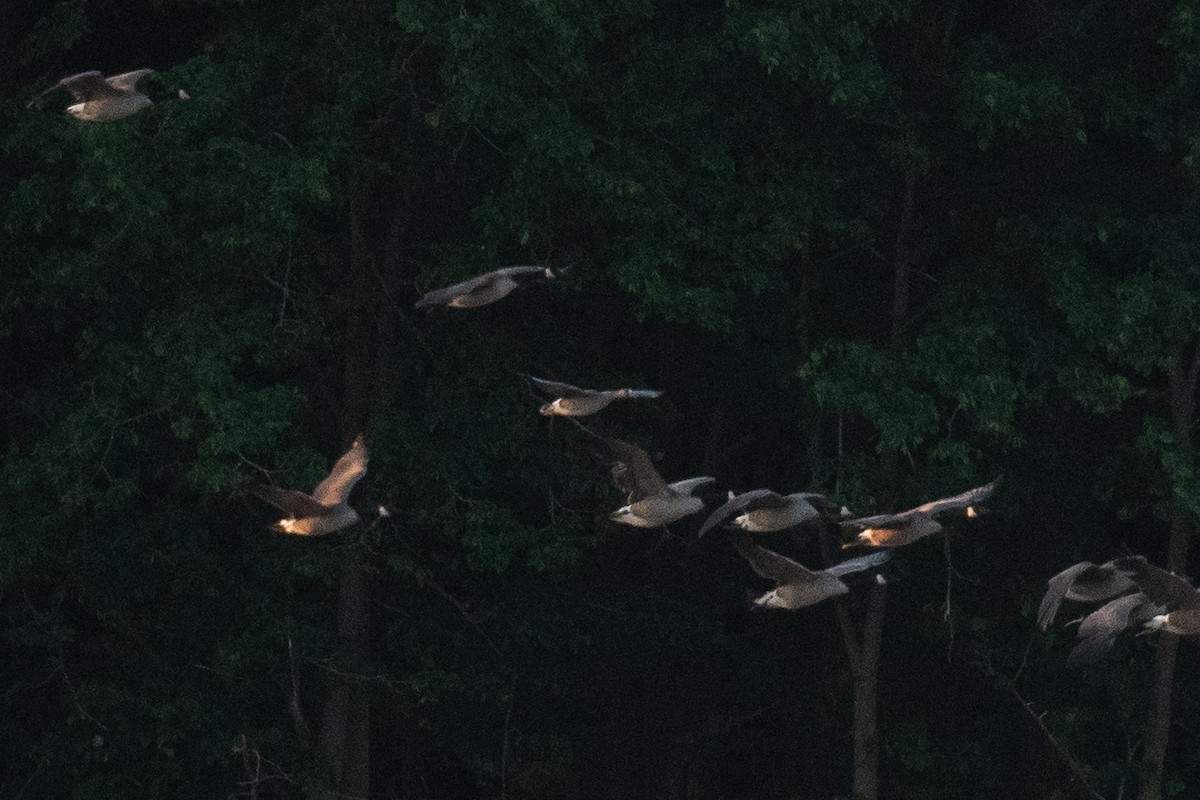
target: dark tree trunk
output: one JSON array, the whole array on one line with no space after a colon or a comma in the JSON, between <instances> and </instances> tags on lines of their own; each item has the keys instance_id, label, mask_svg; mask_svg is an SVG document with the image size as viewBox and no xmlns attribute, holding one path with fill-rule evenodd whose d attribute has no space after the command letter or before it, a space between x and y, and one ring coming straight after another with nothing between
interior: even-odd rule
<instances>
[{"instance_id":1,"label":"dark tree trunk","mask_svg":"<svg viewBox=\"0 0 1200 800\"><path fill-rule=\"evenodd\" d=\"M350 250L348 284L344 392L340 417L343 438L347 441L366 429L390 401L395 390L394 327L394 304L381 283L366 237L358 207L352 204L350 223ZM340 795L363 798L370 797L370 702L365 690L351 686L345 679L334 677L325 706L319 740L333 774L333 784ZM343 568L338 590L336 614L336 634L344 655L354 662L368 656L368 589L365 569L354 554ZM398 259L386 253L396 253L405 229L406 212L400 208L387 240L383 268L389 275L399 270Z\"/></svg>"},{"instance_id":2,"label":"dark tree trunk","mask_svg":"<svg viewBox=\"0 0 1200 800\"><path fill-rule=\"evenodd\" d=\"M853 718L854 770L852 790L854 796L863 800L874 800L878 797L879 781L879 747L877 717L877 703L878 669L887 591L886 583L880 577L872 584L868 598L857 667L853 672Z\"/></svg>"},{"instance_id":3,"label":"dark tree trunk","mask_svg":"<svg viewBox=\"0 0 1200 800\"><path fill-rule=\"evenodd\" d=\"M351 686L345 680L339 679L332 686L325 706L320 739L322 748L331 766L338 794L359 798L368 798L370 790L370 704L362 691ZM341 578L337 600L337 632L344 648L354 655L364 654L367 642L367 614L365 573L356 562L346 565Z\"/></svg>"},{"instance_id":4,"label":"dark tree trunk","mask_svg":"<svg viewBox=\"0 0 1200 800\"><path fill-rule=\"evenodd\" d=\"M1163 796L1163 773L1171 719L1171 701L1176 662L1177 636L1164 632L1160 634L1154 663L1145 731L1145 746L1142 765L1143 773L1138 800L1160 800ZM1170 410L1177 446L1190 453L1195 412L1195 395L1200 364L1200 346L1189 359L1182 349L1175 354L1173 368L1169 378L1169 394ZM1172 501L1169 538L1168 569L1180 574L1185 574L1192 521L1188 510L1177 499Z\"/></svg>"}]
</instances>

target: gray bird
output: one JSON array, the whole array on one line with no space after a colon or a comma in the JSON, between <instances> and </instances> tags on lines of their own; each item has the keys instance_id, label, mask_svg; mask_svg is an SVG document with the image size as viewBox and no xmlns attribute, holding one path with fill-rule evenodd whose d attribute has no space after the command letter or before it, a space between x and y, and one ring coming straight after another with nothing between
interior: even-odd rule
<instances>
[{"instance_id":1,"label":"gray bird","mask_svg":"<svg viewBox=\"0 0 1200 800\"><path fill-rule=\"evenodd\" d=\"M138 82L155 71L150 69L140 69L104 79L100 71L90 71L64 78L55 86L67 89L78 102L66 108L66 113L79 120L100 122L118 120L132 115L151 105L151 99L136 89Z\"/></svg>"},{"instance_id":2,"label":"gray bird","mask_svg":"<svg viewBox=\"0 0 1200 800\"><path fill-rule=\"evenodd\" d=\"M1076 668L1096 662L1109 652L1119 634L1125 629L1145 623L1161 614L1164 609L1151 601L1141 591L1117 597L1084 617L1077 633L1076 643L1069 654L1066 662L1067 668Z\"/></svg>"},{"instance_id":3,"label":"gray bird","mask_svg":"<svg viewBox=\"0 0 1200 800\"><path fill-rule=\"evenodd\" d=\"M542 379L527 375L526 377L537 392L553 399L540 407L539 413L543 415L574 416L585 416L598 412L615 400L629 398L658 398L663 392L654 390L625 388L610 390L583 389L570 384Z\"/></svg>"},{"instance_id":4,"label":"gray bird","mask_svg":"<svg viewBox=\"0 0 1200 800\"><path fill-rule=\"evenodd\" d=\"M252 490L257 496L284 512L287 516L271 526L275 530L290 534L308 536L324 535L348 527L359 520L359 515L347 502L351 490L367 471L368 453L361 433L347 452L338 459L328 476L317 485L311 495L295 490L288 490L269 485L259 485Z\"/></svg>"},{"instance_id":5,"label":"gray bird","mask_svg":"<svg viewBox=\"0 0 1200 800\"><path fill-rule=\"evenodd\" d=\"M832 597L848 593L849 588L840 578L845 575L879 566L888 561L892 554L890 550L884 550L845 561L823 570L814 571L780 554L756 545L747 533L737 533L734 538L735 547L759 576L777 582L774 589L751 599L754 608L763 609L770 608L796 610L819 603Z\"/></svg>"},{"instance_id":6,"label":"gray bird","mask_svg":"<svg viewBox=\"0 0 1200 800\"><path fill-rule=\"evenodd\" d=\"M942 526L934 519L934 515L948 511L965 509L967 516L974 517L979 513L977 506L987 500L994 492L997 480L955 496L929 502L904 512L848 520L840 523L842 526L859 529L855 541L844 546L898 547L917 541L941 530Z\"/></svg>"},{"instance_id":7,"label":"gray bird","mask_svg":"<svg viewBox=\"0 0 1200 800\"><path fill-rule=\"evenodd\" d=\"M1049 579L1047 589L1039 607L1037 623L1043 631L1047 630L1057 613L1063 599L1087 603L1102 602L1128 591L1135 586L1133 579L1124 571L1116 567L1112 561L1098 565L1084 560L1069 567Z\"/></svg>"},{"instance_id":8,"label":"gray bird","mask_svg":"<svg viewBox=\"0 0 1200 800\"><path fill-rule=\"evenodd\" d=\"M701 539L711 530L733 516L730 527L750 532L769 532L782 530L799 524L805 521L819 517L819 513L810 501L823 498L821 494L801 493L782 495L768 489L760 489L736 495L730 494L729 500L710 515L697 534Z\"/></svg>"},{"instance_id":9,"label":"gray bird","mask_svg":"<svg viewBox=\"0 0 1200 800\"><path fill-rule=\"evenodd\" d=\"M696 489L714 481L712 477L698 477L666 484L646 453L639 447L622 441L595 436L593 440L601 458L609 466L614 484L626 495L627 505L612 513L609 518L618 523L645 528L661 527L703 509L703 501L692 494Z\"/></svg>"},{"instance_id":10,"label":"gray bird","mask_svg":"<svg viewBox=\"0 0 1200 800\"><path fill-rule=\"evenodd\" d=\"M551 268L537 266L513 266L498 269L453 285L428 292L415 303L415 308L442 306L458 308L473 308L489 304L501 299L518 287L520 280L536 275L541 275L548 279L554 279L557 275Z\"/></svg>"},{"instance_id":11,"label":"gray bird","mask_svg":"<svg viewBox=\"0 0 1200 800\"><path fill-rule=\"evenodd\" d=\"M1185 636L1200 635L1200 592L1185 578L1151 564L1143 556L1131 556L1114 559L1115 566L1128 572L1142 594L1162 609L1145 621L1145 631L1160 630Z\"/></svg>"}]
</instances>

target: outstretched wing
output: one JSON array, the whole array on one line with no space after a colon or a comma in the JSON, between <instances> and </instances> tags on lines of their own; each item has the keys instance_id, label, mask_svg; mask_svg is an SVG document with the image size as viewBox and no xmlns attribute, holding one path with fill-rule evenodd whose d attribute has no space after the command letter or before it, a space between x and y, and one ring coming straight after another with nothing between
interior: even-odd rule
<instances>
[{"instance_id":1,"label":"outstretched wing","mask_svg":"<svg viewBox=\"0 0 1200 800\"><path fill-rule=\"evenodd\" d=\"M618 488L632 497L634 501L657 494L667 486L646 452L637 446L618 440L601 437L594 437L595 442L601 452L601 456L610 467L614 482Z\"/></svg>"},{"instance_id":2,"label":"outstretched wing","mask_svg":"<svg viewBox=\"0 0 1200 800\"><path fill-rule=\"evenodd\" d=\"M535 389L547 395L559 398L584 396L596 393L592 390L586 390L570 384L542 379L529 375L525 375Z\"/></svg>"},{"instance_id":3,"label":"outstretched wing","mask_svg":"<svg viewBox=\"0 0 1200 800\"><path fill-rule=\"evenodd\" d=\"M109 97L118 97L123 94L104 80L101 71L89 71L64 78L60 81L58 85L69 90L76 100L82 102Z\"/></svg>"},{"instance_id":4,"label":"outstretched wing","mask_svg":"<svg viewBox=\"0 0 1200 800\"><path fill-rule=\"evenodd\" d=\"M107 78L106 83L117 90L124 91L135 91L139 81L155 71L151 69L139 69Z\"/></svg>"},{"instance_id":5,"label":"outstretched wing","mask_svg":"<svg viewBox=\"0 0 1200 800\"><path fill-rule=\"evenodd\" d=\"M709 516L699 530L698 537L702 538L712 529L740 511L750 508L762 508L787 506L789 499L769 489L759 489L737 495L732 497Z\"/></svg>"},{"instance_id":6,"label":"outstretched wing","mask_svg":"<svg viewBox=\"0 0 1200 800\"><path fill-rule=\"evenodd\" d=\"M350 449L337 460L329 476L319 483L313 492L313 497L324 505L336 505L345 503L354 485L367 472L368 454L363 437L360 433L355 439Z\"/></svg>"},{"instance_id":7,"label":"outstretched wing","mask_svg":"<svg viewBox=\"0 0 1200 800\"><path fill-rule=\"evenodd\" d=\"M256 496L284 512L287 516L296 519L311 517L322 516L328 513L330 508L322 504L312 497L300 491L283 489L272 485L262 484L250 489Z\"/></svg>"},{"instance_id":8,"label":"outstretched wing","mask_svg":"<svg viewBox=\"0 0 1200 800\"><path fill-rule=\"evenodd\" d=\"M994 493L997 481L993 481L987 484L967 491L958 495L926 503L915 508L905 513L921 513L934 514L951 510L963 509L983 503Z\"/></svg>"},{"instance_id":9,"label":"outstretched wing","mask_svg":"<svg viewBox=\"0 0 1200 800\"><path fill-rule=\"evenodd\" d=\"M1101 658L1110 650L1117 635L1130 626L1146 620L1160 612L1159 608L1141 592L1123 596L1111 601L1085 617L1078 632L1076 644L1068 656L1066 664L1070 669L1093 663Z\"/></svg>"},{"instance_id":10,"label":"outstretched wing","mask_svg":"<svg viewBox=\"0 0 1200 800\"><path fill-rule=\"evenodd\" d=\"M813 581L817 574L800 564L780 554L761 547L754 543L749 535L740 533L734 537L734 545L756 573L762 577L775 581L779 584Z\"/></svg>"},{"instance_id":11,"label":"outstretched wing","mask_svg":"<svg viewBox=\"0 0 1200 800\"><path fill-rule=\"evenodd\" d=\"M1151 564L1142 556L1128 556L1113 560L1115 565L1131 574L1139 589L1143 593L1153 602L1172 610L1200 606L1200 593L1184 578Z\"/></svg>"},{"instance_id":12,"label":"outstretched wing","mask_svg":"<svg viewBox=\"0 0 1200 800\"><path fill-rule=\"evenodd\" d=\"M838 577L851 573L865 570L882 565L892 558L892 549L883 549L875 552L838 563L828 568L826 572Z\"/></svg>"},{"instance_id":13,"label":"outstretched wing","mask_svg":"<svg viewBox=\"0 0 1200 800\"><path fill-rule=\"evenodd\" d=\"M465 281L449 286L433 290L425 294L415 303L414 307L419 308L449 304L454 298L468 293L491 281L494 276L493 272L482 275L476 276Z\"/></svg>"},{"instance_id":14,"label":"outstretched wing","mask_svg":"<svg viewBox=\"0 0 1200 800\"><path fill-rule=\"evenodd\" d=\"M497 277L502 276L517 279L531 276L537 274L541 274L551 278L554 273L546 267L536 266L511 266L492 271L489 275Z\"/></svg>"},{"instance_id":15,"label":"outstretched wing","mask_svg":"<svg viewBox=\"0 0 1200 800\"><path fill-rule=\"evenodd\" d=\"M1056 616L1063 599L1070 599L1088 602L1096 602L1109 599L1134 587L1134 582L1111 562L1099 565L1086 561L1071 566L1049 579L1046 592L1040 604L1037 619L1038 625L1044 632Z\"/></svg>"}]
</instances>

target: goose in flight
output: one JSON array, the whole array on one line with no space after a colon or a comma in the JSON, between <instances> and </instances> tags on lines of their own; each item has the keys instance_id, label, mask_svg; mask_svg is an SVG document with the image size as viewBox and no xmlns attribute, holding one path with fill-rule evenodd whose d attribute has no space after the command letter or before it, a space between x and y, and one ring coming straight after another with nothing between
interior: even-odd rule
<instances>
[{"instance_id":1,"label":"goose in flight","mask_svg":"<svg viewBox=\"0 0 1200 800\"><path fill-rule=\"evenodd\" d=\"M1124 630L1133 626L1148 623L1162 613L1165 609L1151 601L1143 592L1133 592L1113 599L1083 618L1077 632L1076 643L1067 657L1066 664L1067 668L1077 668L1096 662L1111 650L1117 636Z\"/></svg>"},{"instance_id":2,"label":"goose in flight","mask_svg":"<svg viewBox=\"0 0 1200 800\"><path fill-rule=\"evenodd\" d=\"M132 115L151 105L152 101L136 88L139 81L155 71L151 69L141 69L105 78L100 71L88 71L64 78L53 88L65 88L73 95L77 103L67 107L66 113L79 120L100 122L118 120Z\"/></svg>"},{"instance_id":3,"label":"goose in flight","mask_svg":"<svg viewBox=\"0 0 1200 800\"><path fill-rule=\"evenodd\" d=\"M736 495L730 494L729 500L710 515L697 534L702 539L712 529L733 517L730 526L749 532L769 532L782 530L818 517L819 513L810 501L816 499L823 499L822 495L810 493L798 493L782 495L768 489L760 489Z\"/></svg>"},{"instance_id":4,"label":"goose in flight","mask_svg":"<svg viewBox=\"0 0 1200 800\"><path fill-rule=\"evenodd\" d=\"M848 593L849 587L841 580L842 576L880 566L892 557L891 550L883 550L838 563L824 570L811 570L780 554L756 545L748 533L740 532L734 536L735 547L757 574L776 583L774 589L751 599L754 608L765 609L770 608L796 610L819 603L832 597Z\"/></svg>"},{"instance_id":5,"label":"goose in flight","mask_svg":"<svg viewBox=\"0 0 1200 800\"><path fill-rule=\"evenodd\" d=\"M536 275L541 275L548 279L556 278L556 274L551 268L536 266L513 266L498 269L450 286L431 291L422 296L415 304L415 308L431 308L437 306L460 308L473 308L489 304L501 299L518 287L520 280Z\"/></svg>"},{"instance_id":6,"label":"goose in flight","mask_svg":"<svg viewBox=\"0 0 1200 800\"><path fill-rule=\"evenodd\" d=\"M987 500L994 492L997 480L955 496L929 502L904 512L841 521L842 526L858 529L855 541L842 546L897 547L907 545L940 531L942 527L934 518L937 514L948 511L965 509L968 516L976 516L978 512L977 506Z\"/></svg>"},{"instance_id":7,"label":"goose in flight","mask_svg":"<svg viewBox=\"0 0 1200 800\"><path fill-rule=\"evenodd\" d=\"M353 443L350 449L337 460L328 476L317 485L311 495L295 490L288 490L270 485L259 485L252 490L258 497L284 512L286 516L270 527L284 533L307 536L323 535L346 528L359 520L359 515L347 502L350 491L367 470L368 453L361 433Z\"/></svg>"},{"instance_id":8,"label":"goose in flight","mask_svg":"<svg viewBox=\"0 0 1200 800\"><path fill-rule=\"evenodd\" d=\"M645 528L661 527L703 509L703 501L692 494L698 487L714 482L712 477L698 477L667 484L653 465L649 456L640 447L622 441L596 436L594 440L599 456L609 467L614 484L626 495L627 504L610 515L610 519L618 523Z\"/></svg>"},{"instance_id":9,"label":"goose in flight","mask_svg":"<svg viewBox=\"0 0 1200 800\"><path fill-rule=\"evenodd\" d=\"M1134 585L1133 579L1124 571L1116 567L1113 561L1098 565L1088 561L1083 561L1069 567L1049 579L1046 592L1040 604L1037 619L1038 626L1044 631L1049 627L1064 599L1087 603L1094 603L1108 600L1130 590Z\"/></svg>"},{"instance_id":10,"label":"goose in flight","mask_svg":"<svg viewBox=\"0 0 1200 800\"><path fill-rule=\"evenodd\" d=\"M570 384L551 381L527 375L532 387L539 393L553 399L540 407L539 413L548 416L585 416L598 412L616 399L633 398L658 398L663 392L654 390L625 388L610 390L583 389Z\"/></svg>"},{"instance_id":11,"label":"goose in flight","mask_svg":"<svg viewBox=\"0 0 1200 800\"><path fill-rule=\"evenodd\" d=\"M1096 662L1110 650L1117 636L1126 629L1141 626L1143 634L1159 630L1186 636L1200 635L1200 594L1187 579L1151 564L1143 556L1124 556L1100 565L1083 562L1072 566L1050 579L1039 613L1039 624L1044 630L1052 620L1063 598L1090 602L1109 601L1084 617L1080 624L1075 645L1067 658L1067 666L1073 668Z\"/></svg>"},{"instance_id":12,"label":"goose in flight","mask_svg":"<svg viewBox=\"0 0 1200 800\"><path fill-rule=\"evenodd\" d=\"M1200 635L1200 592L1185 578L1151 564L1143 556L1130 556L1114 560L1118 567L1127 570L1140 591L1154 604L1161 607L1160 611L1145 621L1145 631L1160 630L1184 636Z\"/></svg>"}]
</instances>

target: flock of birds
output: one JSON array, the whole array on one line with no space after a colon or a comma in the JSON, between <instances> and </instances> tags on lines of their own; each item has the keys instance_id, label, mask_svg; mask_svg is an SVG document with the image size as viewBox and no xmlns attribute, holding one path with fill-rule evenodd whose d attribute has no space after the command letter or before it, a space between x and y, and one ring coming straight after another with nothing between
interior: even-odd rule
<instances>
[{"instance_id":1,"label":"flock of birds","mask_svg":"<svg viewBox=\"0 0 1200 800\"><path fill-rule=\"evenodd\" d=\"M842 520L838 523L855 534L843 547L866 547L876 551L816 571L753 542L753 534L780 531L822 518L822 495L804 492L782 495L766 488L728 496L728 500L709 515L698 531L702 538L718 527L733 530L733 544L755 573L776 586L751 600L754 607L799 610L850 591L842 577L884 566L894 548L908 545L942 530L935 516L957 510L972 518L995 490L996 480L955 496L936 500L903 512ZM1129 555L1105 563L1079 562L1050 579L1036 619L1042 631L1048 629L1064 600L1105 604L1082 618L1067 664L1072 667L1093 663L1107 653L1122 630L1140 625L1143 634L1159 630L1186 636L1200 635L1200 592L1184 578L1148 563L1144 557ZM715 482L712 477L697 477L666 483L645 451L633 444L593 434L582 426L598 458L608 466L614 485L626 496L626 504L609 515L614 522L641 528L661 528L706 508L696 491ZM353 487L367 472L368 452L361 434L310 494L264 484L251 491L286 515L271 527L286 534L316 536L337 532L361 519L348 500ZM123 119L153 104L137 87L153 70L141 69L105 78L98 70L66 77L41 94L64 88L77 100L65 113L79 120L101 122ZM476 308L501 300L530 278L556 279L556 271L543 266L515 266L498 269L422 295L415 308ZM644 389L592 390L526 375L532 389L546 400L539 410L542 415L573 418L595 414L619 399L656 399L662 392ZM178 90L179 99L189 99L185 90Z\"/></svg>"}]
</instances>

